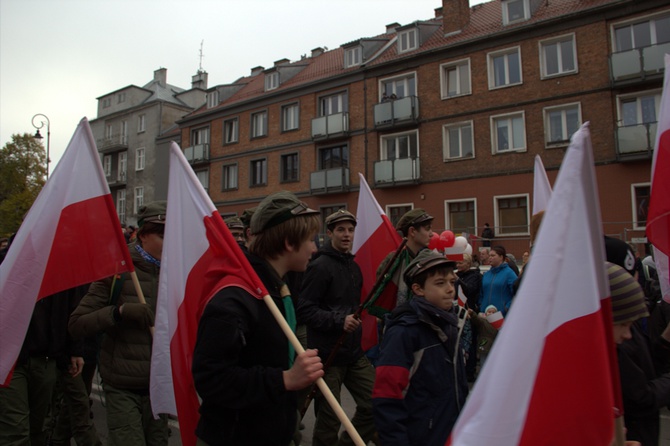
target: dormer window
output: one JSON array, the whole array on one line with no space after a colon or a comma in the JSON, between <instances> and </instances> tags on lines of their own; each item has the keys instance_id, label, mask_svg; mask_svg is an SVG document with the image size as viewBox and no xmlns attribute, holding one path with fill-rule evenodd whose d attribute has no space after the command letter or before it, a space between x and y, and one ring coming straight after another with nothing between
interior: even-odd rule
<instances>
[{"instance_id":1,"label":"dormer window","mask_svg":"<svg viewBox=\"0 0 670 446\"><path fill-rule=\"evenodd\" d=\"M418 48L418 42L417 29L413 28L398 33L398 52L401 53L407 52Z\"/></svg>"},{"instance_id":2,"label":"dormer window","mask_svg":"<svg viewBox=\"0 0 670 446\"><path fill-rule=\"evenodd\" d=\"M530 9L529 0L507 0L502 2L502 6L503 24L506 25L521 21L528 20L530 17L529 11Z\"/></svg>"},{"instance_id":3,"label":"dormer window","mask_svg":"<svg viewBox=\"0 0 670 446\"><path fill-rule=\"evenodd\" d=\"M207 108L211 108L216 107L219 103L219 93L217 90L207 93Z\"/></svg>"},{"instance_id":4,"label":"dormer window","mask_svg":"<svg viewBox=\"0 0 670 446\"><path fill-rule=\"evenodd\" d=\"M267 73L265 76L265 91L269 91L278 88L279 84L279 73L280 72L276 71L271 73Z\"/></svg>"},{"instance_id":5,"label":"dormer window","mask_svg":"<svg viewBox=\"0 0 670 446\"><path fill-rule=\"evenodd\" d=\"M347 68L359 65L362 63L362 47L358 46L345 50L345 68Z\"/></svg>"}]
</instances>

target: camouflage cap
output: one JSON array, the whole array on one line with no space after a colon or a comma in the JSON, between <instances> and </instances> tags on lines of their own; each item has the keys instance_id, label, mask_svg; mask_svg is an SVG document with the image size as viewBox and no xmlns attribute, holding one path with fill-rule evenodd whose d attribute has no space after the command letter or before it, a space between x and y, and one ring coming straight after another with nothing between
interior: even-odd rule
<instances>
[{"instance_id":1,"label":"camouflage cap","mask_svg":"<svg viewBox=\"0 0 670 446\"><path fill-rule=\"evenodd\" d=\"M339 210L331 214L325 219L325 223L328 228L338 222L344 221L348 221L352 222L355 227L357 223L355 216L351 213L344 209L339 209Z\"/></svg>"},{"instance_id":2,"label":"camouflage cap","mask_svg":"<svg viewBox=\"0 0 670 446\"><path fill-rule=\"evenodd\" d=\"M456 268L456 262L448 259L436 252L428 249L422 249L417 255L408 265L404 273L404 279L406 284L410 286L418 275L439 265L451 266L452 268Z\"/></svg>"},{"instance_id":3,"label":"camouflage cap","mask_svg":"<svg viewBox=\"0 0 670 446\"><path fill-rule=\"evenodd\" d=\"M420 225L431 222L435 218L430 215L424 210L420 208L416 208L404 214L400 219L396 225L396 230L404 230L412 226Z\"/></svg>"},{"instance_id":4,"label":"camouflage cap","mask_svg":"<svg viewBox=\"0 0 670 446\"><path fill-rule=\"evenodd\" d=\"M141 227L146 223L150 223L165 224L167 201L155 201L146 205L140 206L138 214L138 226Z\"/></svg>"},{"instance_id":5,"label":"camouflage cap","mask_svg":"<svg viewBox=\"0 0 670 446\"><path fill-rule=\"evenodd\" d=\"M250 227L252 233L257 234L297 216L320 214L320 212L309 208L306 203L300 201L293 193L286 191L281 191L268 196L262 200L251 218Z\"/></svg>"}]
</instances>

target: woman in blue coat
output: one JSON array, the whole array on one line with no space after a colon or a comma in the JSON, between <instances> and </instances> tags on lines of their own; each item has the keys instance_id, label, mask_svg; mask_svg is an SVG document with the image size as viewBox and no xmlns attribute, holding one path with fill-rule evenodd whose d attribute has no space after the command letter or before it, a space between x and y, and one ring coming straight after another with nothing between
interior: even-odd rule
<instances>
[{"instance_id":1,"label":"woman in blue coat","mask_svg":"<svg viewBox=\"0 0 670 446\"><path fill-rule=\"evenodd\" d=\"M505 315L510 308L512 299L514 295L514 283L517 278L517 276L505 261L507 252L504 247L499 245L490 249L489 259L491 267L483 276L479 300L479 308L485 308L492 304Z\"/></svg>"}]
</instances>

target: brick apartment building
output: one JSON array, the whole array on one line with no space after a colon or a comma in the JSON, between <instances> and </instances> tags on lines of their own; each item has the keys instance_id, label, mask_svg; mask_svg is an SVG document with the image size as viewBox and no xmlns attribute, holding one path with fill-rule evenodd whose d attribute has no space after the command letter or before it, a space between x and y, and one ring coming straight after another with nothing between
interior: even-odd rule
<instances>
[{"instance_id":1,"label":"brick apartment building","mask_svg":"<svg viewBox=\"0 0 670 446\"><path fill-rule=\"evenodd\" d=\"M605 233L628 240L643 236L652 157L663 78L663 52L670 52L670 7L666 1L598 0L497 0L470 7L468 0L443 0L432 18L407 24L389 24L383 34L348 42L333 50L315 49L299 61L279 60L271 68L257 67L234 83L207 88L207 103L178 121L184 152L222 215L237 215L269 194L282 189L292 191L325 216L341 207L356 211L360 173L365 176L379 202L393 221L412 207L421 207L436 217L432 228L479 235L487 221L495 230L496 238L518 257L527 248L532 201L534 157L540 155L553 184L571 136L587 120L590 126Z\"/></svg>"}]
</instances>

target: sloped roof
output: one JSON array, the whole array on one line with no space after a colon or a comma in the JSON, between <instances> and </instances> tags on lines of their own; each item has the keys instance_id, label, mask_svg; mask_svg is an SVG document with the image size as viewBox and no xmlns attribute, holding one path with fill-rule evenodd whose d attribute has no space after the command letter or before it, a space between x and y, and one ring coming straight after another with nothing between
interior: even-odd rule
<instances>
[{"instance_id":1,"label":"sloped roof","mask_svg":"<svg viewBox=\"0 0 670 446\"><path fill-rule=\"evenodd\" d=\"M162 85L158 80L153 80L142 87L142 88L153 93L142 103L146 103L154 101L163 101L172 103L183 106L188 106L184 102L177 98L176 95L186 90L184 89L170 84Z\"/></svg>"}]
</instances>

